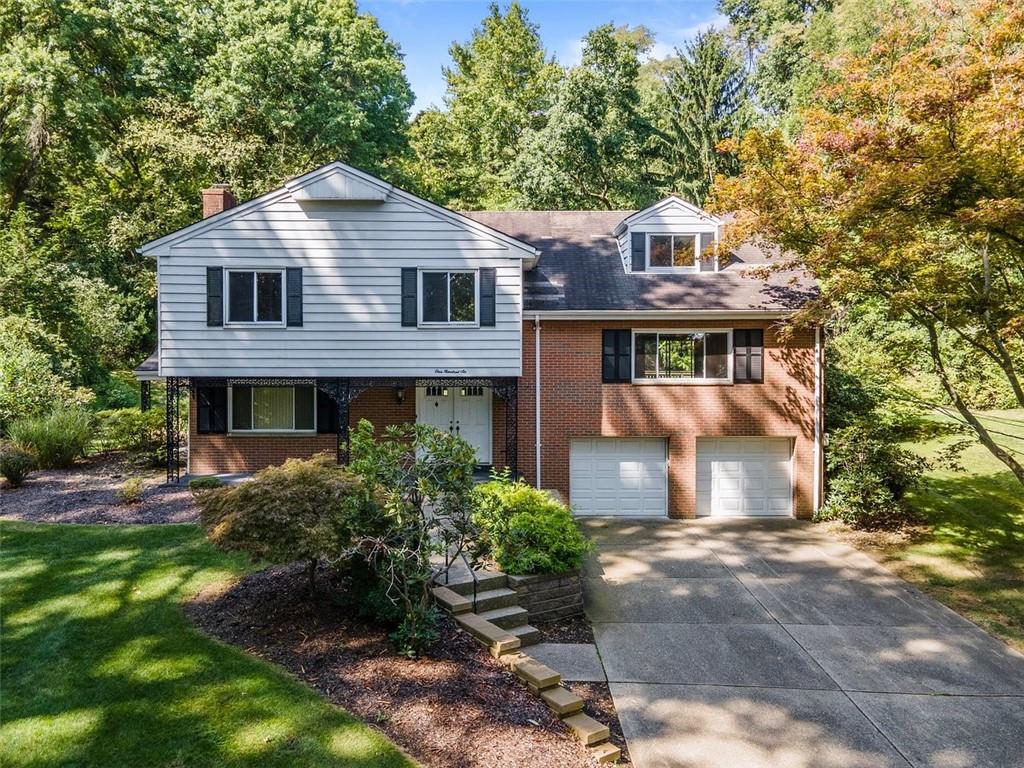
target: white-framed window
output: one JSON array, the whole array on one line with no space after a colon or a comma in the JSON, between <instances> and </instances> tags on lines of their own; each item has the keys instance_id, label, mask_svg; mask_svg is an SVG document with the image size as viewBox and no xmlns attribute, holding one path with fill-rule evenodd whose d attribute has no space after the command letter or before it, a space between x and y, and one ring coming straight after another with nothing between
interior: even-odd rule
<instances>
[{"instance_id":1,"label":"white-framed window","mask_svg":"<svg viewBox=\"0 0 1024 768\"><path fill-rule=\"evenodd\" d=\"M225 314L227 325L247 325L254 324L283 325L285 320L285 304L286 298L284 269L269 270L261 269L230 269L226 271Z\"/></svg>"},{"instance_id":2,"label":"white-framed window","mask_svg":"<svg viewBox=\"0 0 1024 768\"><path fill-rule=\"evenodd\" d=\"M647 269L654 272L661 271L700 271L700 236L696 234L683 234L649 233L647 237Z\"/></svg>"},{"instance_id":3,"label":"white-framed window","mask_svg":"<svg viewBox=\"0 0 1024 768\"><path fill-rule=\"evenodd\" d=\"M633 331L633 382L659 382L707 384L712 383L730 383L732 379L731 329L691 330L654 330L642 329Z\"/></svg>"},{"instance_id":4,"label":"white-framed window","mask_svg":"<svg viewBox=\"0 0 1024 768\"><path fill-rule=\"evenodd\" d=\"M419 324L426 326L475 326L479 324L479 282L477 270L420 270L419 275Z\"/></svg>"},{"instance_id":5,"label":"white-framed window","mask_svg":"<svg viewBox=\"0 0 1024 768\"><path fill-rule=\"evenodd\" d=\"M316 392L314 386L262 386L232 385L228 390L229 432L291 432L316 433Z\"/></svg>"}]
</instances>

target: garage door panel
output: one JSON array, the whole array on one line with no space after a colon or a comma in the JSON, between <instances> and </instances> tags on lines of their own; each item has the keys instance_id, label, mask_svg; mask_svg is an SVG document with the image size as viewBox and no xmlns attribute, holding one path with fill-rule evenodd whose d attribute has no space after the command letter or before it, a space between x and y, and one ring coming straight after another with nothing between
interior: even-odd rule
<instances>
[{"instance_id":1,"label":"garage door panel","mask_svg":"<svg viewBox=\"0 0 1024 768\"><path fill-rule=\"evenodd\" d=\"M570 447L570 501L577 515L667 515L667 469L665 440L656 438L586 438L572 441Z\"/></svg>"},{"instance_id":2,"label":"garage door panel","mask_svg":"<svg viewBox=\"0 0 1024 768\"><path fill-rule=\"evenodd\" d=\"M696 478L697 514L702 516L777 515L792 515L791 442L790 438L744 437L740 438L699 438L697 442Z\"/></svg>"}]
</instances>

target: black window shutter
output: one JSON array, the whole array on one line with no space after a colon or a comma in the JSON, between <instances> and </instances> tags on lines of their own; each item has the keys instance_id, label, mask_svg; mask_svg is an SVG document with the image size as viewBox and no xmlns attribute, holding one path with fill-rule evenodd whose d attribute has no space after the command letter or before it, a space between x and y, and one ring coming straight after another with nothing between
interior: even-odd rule
<instances>
[{"instance_id":1,"label":"black window shutter","mask_svg":"<svg viewBox=\"0 0 1024 768\"><path fill-rule=\"evenodd\" d=\"M317 422L317 433L333 433L337 432L338 416L337 411L337 407L333 399L318 388L316 398Z\"/></svg>"},{"instance_id":2,"label":"black window shutter","mask_svg":"<svg viewBox=\"0 0 1024 768\"><path fill-rule=\"evenodd\" d=\"M749 331L749 364L750 382L759 383L763 382L763 329L754 329Z\"/></svg>"},{"instance_id":3,"label":"black window shutter","mask_svg":"<svg viewBox=\"0 0 1024 768\"><path fill-rule=\"evenodd\" d=\"M227 429L227 388L222 386L199 386L197 390L197 433L225 433Z\"/></svg>"},{"instance_id":4,"label":"black window shutter","mask_svg":"<svg viewBox=\"0 0 1024 768\"><path fill-rule=\"evenodd\" d=\"M417 268L413 267L401 269L401 324L405 327L417 327Z\"/></svg>"},{"instance_id":5,"label":"black window shutter","mask_svg":"<svg viewBox=\"0 0 1024 768\"><path fill-rule=\"evenodd\" d=\"M641 272L646 270L646 234L641 232L633 232L631 235L631 268L633 272Z\"/></svg>"},{"instance_id":6,"label":"black window shutter","mask_svg":"<svg viewBox=\"0 0 1024 768\"><path fill-rule=\"evenodd\" d=\"M761 383L763 379L763 329L750 329L748 330L735 330L733 336L734 358L734 381L744 383Z\"/></svg>"},{"instance_id":7,"label":"black window shutter","mask_svg":"<svg viewBox=\"0 0 1024 768\"><path fill-rule=\"evenodd\" d=\"M627 329L607 329L602 331L602 382L607 383L627 382L631 381L631 331Z\"/></svg>"},{"instance_id":8,"label":"black window shutter","mask_svg":"<svg viewBox=\"0 0 1024 768\"><path fill-rule=\"evenodd\" d=\"M207 267L207 326L223 326L223 270L219 267Z\"/></svg>"},{"instance_id":9,"label":"black window shutter","mask_svg":"<svg viewBox=\"0 0 1024 768\"><path fill-rule=\"evenodd\" d=\"M479 272L480 286L480 326L485 327L494 327L496 323L496 268L481 268Z\"/></svg>"},{"instance_id":10,"label":"black window shutter","mask_svg":"<svg viewBox=\"0 0 1024 768\"><path fill-rule=\"evenodd\" d=\"M303 281L302 268L287 268L286 272L287 292L287 326L303 326Z\"/></svg>"}]
</instances>

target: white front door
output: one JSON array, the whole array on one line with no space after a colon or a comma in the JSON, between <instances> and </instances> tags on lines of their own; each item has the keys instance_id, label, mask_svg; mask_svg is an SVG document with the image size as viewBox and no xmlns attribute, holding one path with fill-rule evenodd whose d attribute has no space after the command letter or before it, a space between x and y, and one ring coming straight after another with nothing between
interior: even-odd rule
<instances>
[{"instance_id":1,"label":"white front door","mask_svg":"<svg viewBox=\"0 0 1024 768\"><path fill-rule=\"evenodd\" d=\"M475 448L478 464L488 464L492 463L491 394L490 388L479 386L432 386L417 388L417 422L433 426L442 431L457 434Z\"/></svg>"},{"instance_id":2,"label":"white front door","mask_svg":"<svg viewBox=\"0 0 1024 768\"><path fill-rule=\"evenodd\" d=\"M756 437L732 438L698 438L697 443L697 515L703 516L792 516L792 441L788 438Z\"/></svg>"},{"instance_id":3,"label":"white front door","mask_svg":"<svg viewBox=\"0 0 1024 768\"><path fill-rule=\"evenodd\" d=\"M661 438L589 438L572 440L570 448L570 503L576 515L643 516L665 516L667 512L667 464L666 441Z\"/></svg>"}]
</instances>

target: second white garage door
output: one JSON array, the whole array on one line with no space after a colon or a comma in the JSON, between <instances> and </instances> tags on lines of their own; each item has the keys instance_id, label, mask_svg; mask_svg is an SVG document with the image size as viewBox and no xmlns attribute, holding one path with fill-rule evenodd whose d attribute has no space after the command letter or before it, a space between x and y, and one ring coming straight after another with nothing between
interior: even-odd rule
<instances>
[{"instance_id":1,"label":"second white garage door","mask_svg":"<svg viewBox=\"0 0 1024 768\"><path fill-rule=\"evenodd\" d=\"M697 443L697 512L699 516L787 516L792 514L792 499L791 440L787 438L750 437L746 438L698 438Z\"/></svg>"},{"instance_id":2,"label":"second white garage door","mask_svg":"<svg viewBox=\"0 0 1024 768\"><path fill-rule=\"evenodd\" d=\"M667 515L667 468L665 440L648 438L590 438L572 440L570 448L570 501L577 515L662 516Z\"/></svg>"}]
</instances>

